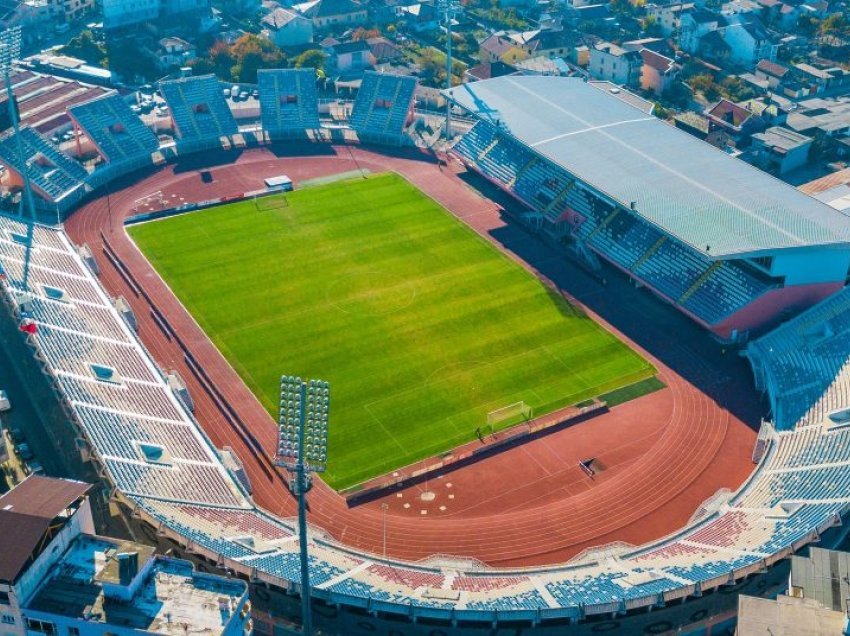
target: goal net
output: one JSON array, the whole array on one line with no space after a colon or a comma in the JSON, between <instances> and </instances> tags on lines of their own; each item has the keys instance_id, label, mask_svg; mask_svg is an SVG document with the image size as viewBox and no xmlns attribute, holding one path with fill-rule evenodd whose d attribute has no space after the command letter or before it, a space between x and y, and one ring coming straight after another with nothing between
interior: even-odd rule
<instances>
[{"instance_id":1,"label":"goal net","mask_svg":"<svg viewBox=\"0 0 850 636\"><path fill-rule=\"evenodd\" d=\"M162 191L156 191L154 192L139 198L134 201L133 210L135 212L146 209L150 209L154 207L154 203L159 208L163 208L165 205L165 200Z\"/></svg>"},{"instance_id":2,"label":"goal net","mask_svg":"<svg viewBox=\"0 0 850 636\"><path fill-rule=\"evenodd\" d=\"M522 401L488 412L486 426L488 432L492 433L521 422L529 422L533 417L533 410L531 406Z\"/></svg>"}]
</instances>

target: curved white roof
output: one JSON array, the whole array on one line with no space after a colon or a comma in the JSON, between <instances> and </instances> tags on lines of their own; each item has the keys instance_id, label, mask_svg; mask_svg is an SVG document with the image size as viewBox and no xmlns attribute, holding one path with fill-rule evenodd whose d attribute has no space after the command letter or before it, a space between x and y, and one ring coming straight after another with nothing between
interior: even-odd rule
<instances>
[{"instance_id":1,"label":"curved white roof","mask_svg":"<svg viewBox=\"0 0 850 636\"><path fill-rule=\"evenodd\" d=\"M636 212L678 239L714 257L739 256L782 249L830 245L850 246L850 218L762 171L650 115L629 92L611 93L612 84L587 82L579 78L528 76L507 76L452 88L451 97L458 105L484 119L498 123L516 139L628 208L634 202Z\"/></svg>"}]
</instances>

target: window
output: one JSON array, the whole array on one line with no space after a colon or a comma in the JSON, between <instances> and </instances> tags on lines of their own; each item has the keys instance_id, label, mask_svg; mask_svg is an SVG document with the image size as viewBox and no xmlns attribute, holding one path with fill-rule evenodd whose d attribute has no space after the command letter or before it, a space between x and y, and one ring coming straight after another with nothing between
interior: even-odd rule
<instances>
[{"instance_id":1,"label":"window","mask_svg":"<svg viewBox=\"0 0 850 636\"><path fill-rule=\"evenodd\" d=\"M67 630L68 636L80 636L80 632L79 628L75 627L68 627Z\"/></svg>"},{"instance_id":2,"label":"window","mask_svg":"<svg viewBox=\"0 0 850 636\"><path fill-rule=\"evenodd\" d=\"M28 630L50 635L51 636L55 636L57 632L55 624L51 622L27 618L26 623Z\"/></svg>"},{"instance_id":3,"label":"window","mask_svg":"<svg viewBox=\"0 0 850 636\"><path fill-rule=\"evenodd\" d=\"M0 618L0 622L4 624L13 625L15 624L15 617L11 615L7 614L3 614Z\"/></svg>"}]
</instances>

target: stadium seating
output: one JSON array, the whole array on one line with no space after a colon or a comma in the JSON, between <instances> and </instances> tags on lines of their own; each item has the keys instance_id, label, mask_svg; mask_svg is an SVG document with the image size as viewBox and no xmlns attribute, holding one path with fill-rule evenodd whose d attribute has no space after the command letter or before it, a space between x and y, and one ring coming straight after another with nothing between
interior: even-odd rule
<instances>
[{"instance_id":1,"label":"stadium seating","mask_svg":"<svg viewBox=\"0 0 850 636\"><path fill-rule=\"evenodd\" d=\"M661 594L701 585L718 585L747 575L817 537L846 511L850 479L850 428L831 415L850 406L850 292L843 291L754 342L748 351L761 389L769 393L778 429L753 476L717 510L653 545L635 548L610 559L516 572L480 568L468 571L384 560L339 546L317 533L312 534L310 568L317 595L334 602L391 612L464 619L573 617L657 604ZM257 509L224 467L198 425L174 397L134 334L128 329L62 231L39 226L34 229L33 279L65 294L35 294L31 314L39 328L28 340L37 348L74 416L76 425L121 496L162 532L246 577L259 573L284 585L299 577L298 544L291 526ZM687 304L713 276L726 276L727 264L717 266L647 232L628 214L589 205L580 212L589 224L584 237L601 248L618 241L617 257ZM0 216L0 263L6 274L2 294L19 287L25 224ZM550 176L529 159L515 169L517 184ZM663 264L677 261L691 273L684 283L665 282ZM92 362L111 365L118 377L111 383L92 374ZM745 294L756 293L743 282Z\"/></svg>"},{"instance_id":2,"label":"stadium seating","mask_svg":"<svg viewBox=\"0 0 850 636\"><path fill-rule=\"evenodd\" d=\"M315 69L263 69L258 72L258 80L262 127L271 140L305 136L306 130L315 130L320 127Z\"/></svg>"},{"instance_id":3,"label":"stadium seating","mask_svg":"<svg viewBox=\"0 0 850 636\"><path fill-rule=\"evenodd\" d=\"M31 128L22 128L18 135L12 132L0 139L0 161L19 174L27 174L33 187L41 193L44 199L63 211L69 208L79 200L85 192L84 184L87 174L82 165L62 153ZM19 142L22 146L23 152L27 159L24 164L20 162L18 146Z\"/></svg>"},{"instance_id":4,"label":"stadium seating","mask_svg":"<svg viewBox=\"0 0 850 636\"><path fill-rule=\"evenodd\" d=\"M238 127L222 92L222 87L213 74L160 82L160 90L169 107L176 130L179 150L189 152L210 149L222 148L228 144L227 138L237 134Z\"/></svg>"},{"instance_id":5,"label":"stadium seating","mask_svg":"<svg viewBox=\"0 0 850 636\"><path fill-rule=\"evenodd\" d=\"M159 142L153 133L130 108L126 101L115 92L97 99L70 107L68 112L95 145L107 164L111 179L152 164L153 154L159 149Z\"/></svg>"},{"instance_id":6,"label":"stadium seating","mask_svg":"<svg viewBox=\"0 0 850 636\"><path fill-rule=\"evenodd\" d=\"M490 122L479 120L450 150L464 163L495 183L544 216L551 224L559 226L565 213L569 213L571 235L574 239L638 278L672 302L681 306L707 324L716 324L749 304L776 284L746 265L733 261L715 263L700 252L663 233L630 211L616 208L576 184L574 178L564 169L537 155Z\"/></svg>"},{"instance_id":7,"label":"stadium seating","mask_svg":"<svg viewBox=\"0 0 850 636\"><path fill-rule=\"evenodd\" d=\"M848 405L850 378L845 367L850 355L850 290L845 289L794 319L749 344L747 354L754 368L758 388L766 391L770 400L774 424L777 430L788 430L801 420L807 424L822 422L832 412Z\"/></svg>"},{"instance_id":8,"label":"stadium seating","mask_svg":"<svg viewBox=\"0 0 850 636\"><path fill-rule=\"evenodd\" d=\"M350 122L361 141L399 145L404 141L404 131L418 82L416 77L378 73L366 70L353 107Z\"/></svg>"}]
</instances>

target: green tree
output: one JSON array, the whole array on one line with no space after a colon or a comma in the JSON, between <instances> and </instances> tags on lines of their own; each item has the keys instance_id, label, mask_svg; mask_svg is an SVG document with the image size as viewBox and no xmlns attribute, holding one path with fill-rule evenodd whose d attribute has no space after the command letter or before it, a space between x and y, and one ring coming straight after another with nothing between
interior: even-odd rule
<instances>
[{"instance_id":1,"label":"green tree","mask_svg":"<svg viewBox=\"0 0 850 636\"><path fill-rule=\"evenodd\" d=\"M755 96L755 91L745 82L738 77L732 76L728 76L722 80L720 85L722 93L729 99L736 102L750 99Z\"/></svg>"},{"instance_id":2,"label":"green tree","mask_svg":"<svg viewBox=\"0 0 850 636\"><path fill-rule=\"evenodd\" d=\"M690 86L694 91L702 93L705 98L709 101L715 101L720 95L720 90L711 75L707 74L701 74L695 76L690 79Z\"/></svg>"},{"instance_id":3,"label":"green tree","mask_svg":"<svg viewBox=\"0 0 850 636\"><path fill-rule=\"evenodd\" d=\"M105 68L107 64L107 52L104 46L96 41L91 30L83 30L75 37L70 40L61 50L62 54L81 59L92 65L100 66Z\"/></svg>"},{"instance_id":4,"label":"green tree","mask_svg":"<svg viewBox=\"0 0 850 636\"><path fill-rule=\"evenodd\" d=\"M825 36L831 36L840 35L847 32L848 23L841 13L834 13L822 21L819 28L820 35Z\"/></svg>"},{"instance_id":5,"label":"green tree","mask_svg":"<svg viewBox=\"0 0 850 636\"><path fill-rule=\"evenodd\" d=\"M296 68L314 68L318 70L324 70L327 57L325 53L318 49L310 49L303 52L293 59L293 66Z\"/></svg>"}]
</instances>

